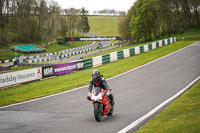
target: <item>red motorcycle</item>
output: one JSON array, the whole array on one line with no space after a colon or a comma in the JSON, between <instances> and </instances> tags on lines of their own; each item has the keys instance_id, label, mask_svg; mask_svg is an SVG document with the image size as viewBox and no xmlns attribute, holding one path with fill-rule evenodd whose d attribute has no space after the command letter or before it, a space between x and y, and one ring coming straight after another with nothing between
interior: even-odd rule
<instances>
[{"instance_id":1,"label":"red motorcycle","mask_svg":"<svg viewBox=\"0 0 200 133\"><path fill-rule=\"evenodd\" d=\"M94 106L94 114L96 121L101 121L102 117L106 115L111 116L113 114L114 106L114 100L112 96L112 100L109 100L106 94L106 91L105 90L98 87L95 87L92 91L90 95L90 98L89 98L92 102ZM111 92L111 89L108 90ZM110 95L112 95L111 93Z\"/></svg>"}]
</instances>

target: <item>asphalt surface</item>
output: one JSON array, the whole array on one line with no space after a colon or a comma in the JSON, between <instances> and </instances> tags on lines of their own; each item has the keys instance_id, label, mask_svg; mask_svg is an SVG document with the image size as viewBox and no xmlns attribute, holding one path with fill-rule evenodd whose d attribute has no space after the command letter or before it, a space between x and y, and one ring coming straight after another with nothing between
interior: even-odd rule
<instances>
[{"instance_id":1,"label":"asphalt surface","mask_svg":"<svg viewBox=\"0 0 200 133\"><path fill-rule=\"evenodd\" d=\"M113 89L113 93L115 97L115 108L113 116L103 118L102 122L96 122L93 113L93 106L90 102L86 100L87 92L87 86L71 92L55 96L32 102L0 109L0 133L5 133L69 133L116 133L150 111L161 103L175 94L200 75L200 42L191 45L185 49L160 60L140 68L118 77L108 80L109 86Z\"/></svg>"}]
</instances>

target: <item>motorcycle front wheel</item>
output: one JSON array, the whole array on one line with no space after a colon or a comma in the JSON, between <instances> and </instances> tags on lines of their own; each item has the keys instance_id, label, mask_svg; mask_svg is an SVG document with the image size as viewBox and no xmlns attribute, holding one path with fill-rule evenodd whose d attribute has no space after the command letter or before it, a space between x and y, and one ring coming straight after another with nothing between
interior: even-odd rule
<instances>
[{"instance_id":1,"label":"motorcycle front wheel","mask_svg":"<svg viewBox=\"0 0 200 133\"><path fill-rule=\"evenodd\" d=\"M94 114L96 121L101 121L102 117L102 113L103 107L101 103L94 103Z\"/></svg>"}]
</instances>

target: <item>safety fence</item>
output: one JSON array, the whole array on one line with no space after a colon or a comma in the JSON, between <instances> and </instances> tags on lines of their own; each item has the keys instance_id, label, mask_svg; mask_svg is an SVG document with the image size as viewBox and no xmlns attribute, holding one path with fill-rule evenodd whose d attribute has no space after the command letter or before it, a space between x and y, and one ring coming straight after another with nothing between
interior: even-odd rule
<instances>
[{"instance_id":1,"label":"safety fence","mask_svg":"<svg viewBox=\"0 0 200 133\"><path fill-rule=\"evenodd\" d=\"M41 80L39 79L66 74L84 69L93 68L91 67L96 67L112 62L142 53L147 52L154 49L176 42L176 38L167 38L169 39L162 40L141 46L134 47L129 49L126 49L99 56L87 59L66 63L49 65L50 66L45 66L36 68L28 69L20 71L6 73L0 74L0 88L11 86L16 84L20 84L36 80Z\"/></svg>"}]
</instances>

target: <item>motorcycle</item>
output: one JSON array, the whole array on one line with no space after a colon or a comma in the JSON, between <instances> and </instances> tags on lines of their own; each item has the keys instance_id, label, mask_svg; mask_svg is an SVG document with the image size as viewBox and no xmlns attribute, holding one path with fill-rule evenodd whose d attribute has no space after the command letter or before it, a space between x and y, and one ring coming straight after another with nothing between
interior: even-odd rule
<instances>
[{"instance_id":1,"label":"motorcycle","mask_svg":"<svg viewBox=\"0 0 200 133\"><path fill-rule=\"evenodd\" d=\"M113 114L114 108L114 100L112 95L112 99L109 100L107 95L106 94L106 90L102 89L98 87L95 87L92 91L90 95L88 100L91 100L93 104L94 108L94 115L97 122L98 120L98 122L102 120L102 117L106 115L111 116ZM108 90L111 92L111 89ZM108 94L111 95L113 94Z\"/></svg>"}]
</instances>

